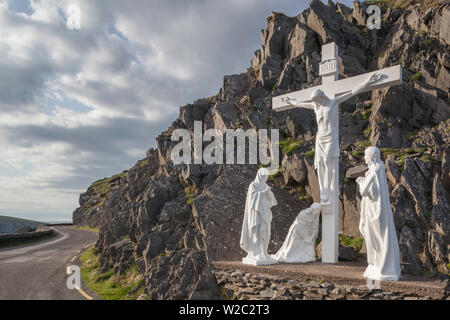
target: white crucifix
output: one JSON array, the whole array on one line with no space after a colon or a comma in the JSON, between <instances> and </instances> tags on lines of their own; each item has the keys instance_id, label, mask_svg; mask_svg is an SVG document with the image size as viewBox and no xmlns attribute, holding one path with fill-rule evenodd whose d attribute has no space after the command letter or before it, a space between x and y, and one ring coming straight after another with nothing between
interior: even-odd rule
<instances>
[{"instance_id":1,"label":"white crucifix","mask_svg":"<svg viewBox=\"0 0 450 320\"><path fill-rule=\"evenodd\" d=\"M338 81L338 49L335 42L322 46L322 60L319 73L322 77L322 85L272 98L272 104L274 111L283 111L298 107L311 109L315 111L318 128L316 138L314 163L319 181L322 212L322 262L333 263L338 262L338 239L339 207L338 202L339 198L339 104L360 93L391 86L402 84L402 70L400 65Z\"/></svg>"}]
</instances>

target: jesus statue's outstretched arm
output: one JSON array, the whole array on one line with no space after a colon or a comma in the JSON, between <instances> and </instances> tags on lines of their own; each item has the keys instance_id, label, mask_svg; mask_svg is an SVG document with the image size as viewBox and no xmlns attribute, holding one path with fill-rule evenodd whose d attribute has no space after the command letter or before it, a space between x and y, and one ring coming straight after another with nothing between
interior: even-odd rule
<instances>
[{"instance_id":1,"label":"jesus statue's outstretched arm","mask_svg":"<svg viewBox=\"0 0 450 320\"><path fill-rule=\"evenodd\" d=\"M336 104L340 104L357 95L362 92L370 86L382 80L382 75L375 73L365 82L358 86L350 92L344 94L339 96L334 99L336 103Z\"/></svg>"},{"instance_id":2,"label":"jesus statue's outstretched arm","mask_svg":"<svg viewBox=\"0 0 450 320\"><path fill-rule=\"evenodd\" d=\"M284 100L283 101L295 107L310 109L315 109L315 104L312 102L299 102L295 99L287 97L286 97L282 99Z\"/></svg>"}]
</instances>

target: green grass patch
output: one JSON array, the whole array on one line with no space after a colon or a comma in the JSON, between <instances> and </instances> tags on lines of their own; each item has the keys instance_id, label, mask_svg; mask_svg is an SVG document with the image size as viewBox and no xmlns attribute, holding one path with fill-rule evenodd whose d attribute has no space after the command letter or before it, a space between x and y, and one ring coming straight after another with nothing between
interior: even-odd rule
<instances>
[{"instance_id":1,"label":"green grass patch","mask_svg":"<svg viewBox=\"0 0 450 320\"><path fill-rule=\"evenodd\" d=\"M371 142L367 140L363 141L359 141L354 143L353 152L351 152L351 155L354 157L359 159L363 157L366 149L371 146ZM371 128L367 128L364 132L366 136L370 135L371 131L372 131Z\"/></svg>"},{"instance_id":2,"label":"green grass patch","mask_svg":"<svg viewBox=\"0 0 450 320\"><path fill-rule=\"evenodd\" d=\"M313 150L311 151L309 151L305 153L305 157L307 158L311 158L310 159L315 157L315 151Z\"/></svg>"},{"instance_id":3,"label":"green grass patch","mask_svg":"<svg viewBox=\"0 0 450 320\"><path fill-rule=\"evenodd\" d=\"M106 195L107 191L108 193L110 189L110 182L115 179L119 177L122 178L126 175L127 171L125 171L120 174L115 175L111 177L102 179L95 182L90 186L97 192L103 195Z\"/></svg>"},{"instance_id":4,"label":"green grass patch","mask_svg":"<svg viewBox=\"0 0 450 320\"><path fill-rule=\"evenodd\" d=\"M360 150L364 150L371 146L371 142L369 141L359 141L354 144L357 149Z\"/></svg>"},{"instance_id":5,"label":"green grass patch","mask_svg":"<svg viewBox=\"0 0 450 320\"><path fill-rule=\"evenodd\" d=\"M195 199L195 187L193 186L188 186L190 187L186 187L184 191L184 195L186 199L186 204L190 205L193 204L193 203Z\"/></svg>"},{"instance_id":6,"label":"green grass patch","mask_svg":"<svg viewBox=\"0 0 450 320\"><path fill-rule=\"evenodd\" d=\"M365 120L368 120L370 118L372 111L373 110L368 109L370 110L367 110L363 112L361 112L361 118Z\"/></svg>"},{"instance_id":7,"label":"green grass patch","mask_svg":"<svg viewBox=\"0 0 450 320\"><path fill-rule=\"evenodd\" d=\"M130 236L128 235L125 236L120 239L120 241L129 240L130 238Z\"/></svg>"},{"instance_id":8,"label":"green grass patch","mask_svg":"<svg viewBox=\"0 0 450 320\"><path fill-rule=\"evenodd\" d=\"M365 109L371 109L373 105L373 103L371 102L365 104Z\"/></svg>"},{"instance_id":9,"label":"green grass patch","mask_svg":"<svg viewBox=\"0 0 450 320\"><path fill-rule=\"evenodd\" d=\"M148 158L145 158L145 159L138 161L138 165L140 168L144 167L149 164L149 162Z\"/></svg>"},{"instance_id":10,"label":"green grass patch","mask_svg":"<svg viewBox=\"0 0 450 320\"><path fill-rule=\"evenodd\" d=\"M412 131L408 136L408 140L410 141L414 141L415 140L419 133L417 130Z\"/></svg>"},{"instance_id":11,"label":"green grass patch","mask_svg":"<svg viewBox=\"0 0 450 320\"><path fill-rule=\"evenodd\" d=\"M354 151L350 154L352 154L352 156L359 159L363 157L362 156L364 155L364 152L362 151Z\"/></svg>"},{"instance_id":12,"label":"green grass patch","mask_svg":"<svg viewBox=\"0 0 450 320\"><path fill-rule=\"evenodd\" d=\"M228 296L227 295L227 290L224 286L220 286L219 288L220 300L230 300Z\"/></svg>"},{"instance_id":13,"label":"green grass patch","mask_svg":"<svg viewBox=\"0 0 450 320\"><path fill-rule=\"evenodd\" d=\"M398 164L403 165L405 162L407 156L409 155L419 153L417 154L422 154L427 150L424 146L419 148L407 148L401 149L381 148L380 151L382 156L385 160L389 155L394 155L397 160ZM427 155L423 155L422 158L425 157L426 160L428 157L432 158Z\"/></svg>"},{"instance_id":14,"label":"green grass patch","mask_svg":"<svg viewBox=\"0 0 450 320\"><path fill-rule=\"evenodd\" d=\"M312 204L313 202L313 198L311 196L307 195L301 195L298 197L298 201L299 200L303 202L307 202L305 203Z\"/></svg>"},{"instance_id":15,"label":"green grass patch","mask_svg":"<svg viewBox=\"0 0 450 320\"><path fill-rule=\"evenodd\" d=\"M369 127L364 130L364 135L365 137L369 137L370 136L372 132L372 128Z\"/></svg>"},{"instance_id":16,"label":"green grass patch","mask_svg":"<svg viewBox=\"0 0 450 320\"><path fill-rule=\"evenodd\" d=\"M300 146L304 144L306 142L303 140L294 140L290 138L287 139L279 142L280 147L284 155L285 154L290 155L296 152L300 147Z\"/></svg>"},{"instance_id":17,"label":"green grass patch","mask_svg":"<svg viewBox=\"0 0 450 320\"><path fill-rule=\"evenodd\" d=\"M317 246L321 244L321 235L318 235L315 242L315 246Z\"/></svg>"},{"instance_id":18,"label":"green grass patch","mask_svg":"<svg viewBox=\"0 0 450 320\"><path fill-rule=\"evenodd\" d=\"M422 72L418 72L416 73L410 78L414 81L421 81L423 79L423 75Z\"/></svg>"},{"instance_id":19,"label":"green grass patch","mask_svg":"<svg viewBox=\"0 0 450 320\"><path fill-rule=\"evenodd\" d=\"M342 246L351 247L355 248L355 250L360 251L362 248L364 240L361 238L355 238L347 236L341 234L340 236L339 234L339 241Z\"/></svg>"},{"instance_id":20,"label":"green grass patch","mask_svg":"<svg viewBox=\"0 0 450 320\"><path fill-rule=\"evenodd\" d=\"M277 172L268 176L269 180L270 180L275 184L281 186L282 184L282 173L283 171L281 167L278 167Z\"/></svg>"},{"instance_id":21,"label":"green grass patch","mask_svg":"<svg viewBox=\"0 0 450 320\"><path fill-rule=\"evenodd\" d=\"M132 265L123 275L115 276L112 269L102 274L100 271L101 266L98 260L98 256L94 254L94 249L92 246L82 254L80 258L81 262L81 273L83 282L97 295L106 300L136 300L139 295L143 292L144 288L143 284L144 280L142 276L138 271L136 265ZM137 289L138 287L142 287L138 291L131 295L129 295L130 292Z\"/></svg>"},{"instance_id":22,"label":"green grass patch","mask_svg":"<svg viewBox=\"0 0 450 320\"><path fill-rule=\"evenodd\" d=\"M82 226L75 225L71 227L73 228L71 229L82 230L89 231L97 233L99 233L99 229L98 227Z\"/></svg>"}]
</instances>

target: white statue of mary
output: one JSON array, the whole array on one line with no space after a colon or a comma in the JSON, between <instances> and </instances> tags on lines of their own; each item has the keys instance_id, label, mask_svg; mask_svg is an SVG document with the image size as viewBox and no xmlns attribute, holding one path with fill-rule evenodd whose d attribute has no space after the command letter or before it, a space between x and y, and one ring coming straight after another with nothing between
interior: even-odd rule
<instances>
[{"instance_id":1,"label":"white statue of mary","mask_svg":"<svg viewBox=\"0 0 450 320\"><path fill-rule=\"evenodd\" d=\"M390 202L389 192L384 165L381 160L379 148L374 147L368 147L365 152L365 160L369 168L364 178L360 177L356 181L359 186L359 191L362 196L359 230L363 236L367 250L367 254L368 266L364 273L364 277L374 280L389 280L398 281L401 275L400 258L399 248Z\"/></svg>"},{"instance_id":2,"label":"white statue of mary","mask_svg":"<svg viewBox=\"0 0 450 320\"><path fill-rule=\"evenodd\" d=\"M278 261L270 256L267 251L271 233L271 224L272 218L271 207L278 204L270 188L266 183L268 177L271 172L266 168L260 168L255 179L249 186L247 195L243 222L240 243L241 248L249 254L241 261L245 264L258 265L267 265L276 263Z\"/></svg>"},{"instance_id":3,"label":"white statue of mary","mask_svg":"<svg viewBox=\"0 0 450 320\"><path fill-rule=\"evenodd\" d=\"M317 237L319 225L319 218L321 210L321 206L319 203L315 203L309 208L302 210L290 228L287 236L282 246L274 256L279 262L296 263L303 263L317 260L316 259L315 254L315 241Z\"/></svg>"}]
</instances>

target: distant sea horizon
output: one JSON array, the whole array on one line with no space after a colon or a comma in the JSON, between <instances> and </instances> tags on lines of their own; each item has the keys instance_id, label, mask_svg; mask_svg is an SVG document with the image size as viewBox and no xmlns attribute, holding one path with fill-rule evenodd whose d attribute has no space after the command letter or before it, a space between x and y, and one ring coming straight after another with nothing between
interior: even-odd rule
<instances>
[{"instance_id":1,"label":"distant sea horizon","mask_svg":"<svg viewBox=\"0 0 450 320\"><path fill-rule=\"evenodd\" d=\"M68 214L41 214L37 213L23 214L6 213L0 212L0 216L12 217L22 219L51 224L70 223L72 223L72 216Z\"/></svg>"}]
</instances>

